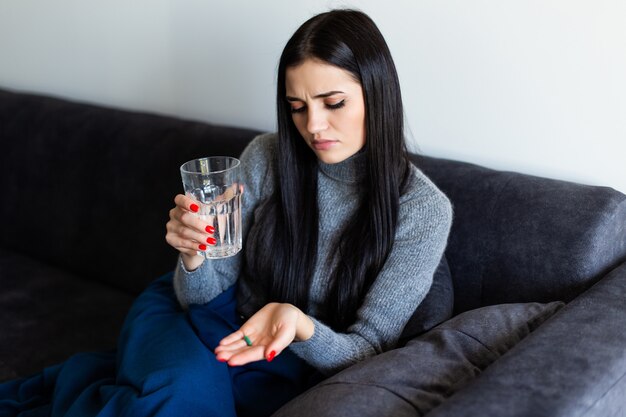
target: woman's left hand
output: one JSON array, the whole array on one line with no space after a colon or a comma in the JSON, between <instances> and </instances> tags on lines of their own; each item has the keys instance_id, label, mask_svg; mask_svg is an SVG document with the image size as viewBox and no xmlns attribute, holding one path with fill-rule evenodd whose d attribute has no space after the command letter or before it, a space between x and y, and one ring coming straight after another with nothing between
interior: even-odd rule
<instances>
[{"instance_id":1,"label":"woman's left hand","mask_svg":"<svg viewBox=\"0 0 626 417\"><path fill-rule=\"evenodd\" d=\"M255 314L237 331L222 339L215 351L218 361L227 362L231 366L238 366L265 359L271 361L294 341L305 341L313 335L314 324L311 319L295 306L287 303L269 303ZM248 346L244 336L248 338L253 345Z\"/></svg>"}]
</instances>

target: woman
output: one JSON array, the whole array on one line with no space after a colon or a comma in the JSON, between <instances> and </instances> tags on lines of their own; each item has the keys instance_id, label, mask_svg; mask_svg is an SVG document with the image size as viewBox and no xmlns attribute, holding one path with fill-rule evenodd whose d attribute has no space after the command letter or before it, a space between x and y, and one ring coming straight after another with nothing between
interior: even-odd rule
<instances>
[{"instance_id":1,"label":"woman","mask_svg":"<svg viewBox=\"0 0 626 417\"><path fill-rule=\"evenodd\" d=\"M234 367L263 359L271 361L287 348L307 364L327 375L394 346L415 308L428 292L434 271L443 252L452 217L449 201L408 161L403 134L402 106L397 73L384 39L369 17L356 11L338 10L313 17L299 28L286 45L280 60L277 85L278 133L256 138L240 156L245 169L244 230L248 231L244 253L224 260L203 261L196 251L213 238L202 221L190 214L194 201L179 194L168 227L167 241L182 253L174 279L177 297L183 306L207 303L237 282L238 311L245 319L244 325L221 340L215 351L218 359Z\"/></svg>"},{"instance_id":2,"label":"woman","mask_svg":"<svg viewBox=\"0 0 626 417\"><path fill-rule=\"evenodd\" d=\"M383 37L369 17L357 11L339 10L317 15L303 24L287 43L280 60L277 91L278 133L256 137L241 155L245 188L243 211L245 248L236 256L220 260L203 260L196 251L214 242L213 230L193 214L195 202L179 194L167 225L166 241L182 253L176 271L155 281L134 303L121 333L116 353L80 354L29 379L0 385L0 414L87 416L268 415L321 378L366 358L394 347L408 319L429 290L434 272L444 250L451 221L451 207L445 196L408 161L403 136L402 106L396 70Z\"/></svg>"}]
</instances>

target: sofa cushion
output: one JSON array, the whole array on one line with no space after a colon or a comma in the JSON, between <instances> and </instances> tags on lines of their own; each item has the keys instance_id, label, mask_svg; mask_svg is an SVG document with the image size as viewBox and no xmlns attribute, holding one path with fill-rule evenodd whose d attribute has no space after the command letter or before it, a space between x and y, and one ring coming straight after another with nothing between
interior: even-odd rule
<instances>
[{"instance_id":1,"label":"sofa cushion","mask_svg":"<svg viewBox=\"0 0 626 417\"><path fill-rule=\"evenodd\" d=\"M38 371L47 366L63 361L74 353L84 351L103 350L115 348L117 335L134 297L97 282L88 281L20 254L0 249L0 280L2 287L0 294L0 336L0 381L24 376Z\"/></svg>"},{"instance_id":2,"label":"sofa cushion","mask_svg":"<svg viewBox=\"0 0 626 417\"><path fill-rule=\"evenodd\" d=\"M487 366L510 349L563 306L563 302L552 302L547 304L533 303L505 304L485 307L463 313L412 340L404 347L387 352L357 364L326 380L284 406L276 413L275 417L297 416L301 417L316 416L392 416L396 417L424 415L482 372Z\"/></svg>"},{"instance_id":3,"label":"sofa cushion","mask_svg":"<svg viewBox=\"0 0 626 417\"><path fill-rule=\"evenodd\" d=\"M401 346L405 345L408 341L442 323L452 317L454 302L454 296L453 283L448 264L445 256L443 256L433 276L433 282L429 291L424 299L418 306L404 329L399 342Z\"/></svg>"},{"instance_id":4,"label":"sofa cushion","mask_svg":"<svg viewBox=\"0 0 626 417\"><path fill-rule=\"evenodd\" d=\"M589 290L563 308L558 314L535 331L509 354L505 355L483 372L477 380L449 398L427 416L464 417L472 416L489 417L547 417L562 416L595 417L626 417L626 331L626 263L623 263Z\"/></svg>"}]
</instances>

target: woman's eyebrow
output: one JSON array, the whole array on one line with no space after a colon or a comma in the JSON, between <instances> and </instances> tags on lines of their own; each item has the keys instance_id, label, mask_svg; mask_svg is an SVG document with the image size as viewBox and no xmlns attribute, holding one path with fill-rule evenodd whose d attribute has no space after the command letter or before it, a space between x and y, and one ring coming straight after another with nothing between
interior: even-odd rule
<instances>
[{"instance_id":1,"label":"woman's eyebrow","mask_svg":"<svg viewBox=\"0 0 626 417\"><path fill-rule=\"evenodd\" d=\"M342 91L335 90L323 93L322 93L315 96L312 98L324 98L329 97L336 94L344 94L344 92ZM294 101L305 101L301 99L296 97L290 96L286 96L286 100L291 102Z\"/></svg>"}]
</instances>

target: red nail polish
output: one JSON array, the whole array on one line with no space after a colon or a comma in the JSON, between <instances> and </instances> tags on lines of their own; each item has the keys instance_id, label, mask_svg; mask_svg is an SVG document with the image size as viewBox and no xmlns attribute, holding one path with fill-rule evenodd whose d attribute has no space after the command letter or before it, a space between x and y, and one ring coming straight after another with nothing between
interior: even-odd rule
<instances>
[{"instance_id":1,"label":"red nail polish","mask_svg":"<svg viewBox=\"0 0 626 417\"><path fill-rule=\"evenodd\" d=\"M223 363L226 362L227 362L227 360L222 358L217 358L218 361Z\"/></svg>"},{"instance_id":2,"label":"red nail polish","mask_svg":"<svg viewBox=\"0 0 626 417\"><path fill-rule=\"evenodd\" d=\"M205 251L207 248L207 246L203 244L201 244L200 243L199 248L201 251Z\"/></svg>"},{"instance_id":3,"label":"red nail polish","mask_svg":"<svg viewBox=\"0 0 626 417\"><path fill-rule=\"evenodd\" d=\"M199 208L199 206L195 204L191 204L189 208L190 208L191 211L195 213L198 212Z\"/></svg>"},{"instance_id":4,"label":"red nail polish","mask_svg":"<svg viewBox=\"0 0 626 417\"><path fill-rule=\"evenodd\" d=\"M275 357L276 353L275 351L271 351L268 356L267 359L268 362L271 362Z\"/></svg>"},{"instance_id":5,"label":"red nail polish","mask_svg":"<svg viewBox=\"0 0 626 417\"><path fill-rule=\"evenodd\" d=\"M211 237L210 237L208 238L207 239L207 243L212 244L210 245L215 245L216 243L216 239Z\"/></svg>"},{"instance_id":6,"label":"red nail polish","mask_svg":"<svg viewBox=\"0 0 626 417\"><path fill-rule=\"evenodd\" d=\"M207 233L213 234L215 231L214 227L210 226L206 226L206 228L205 229Z\"/></svg>"}]
</instances>

